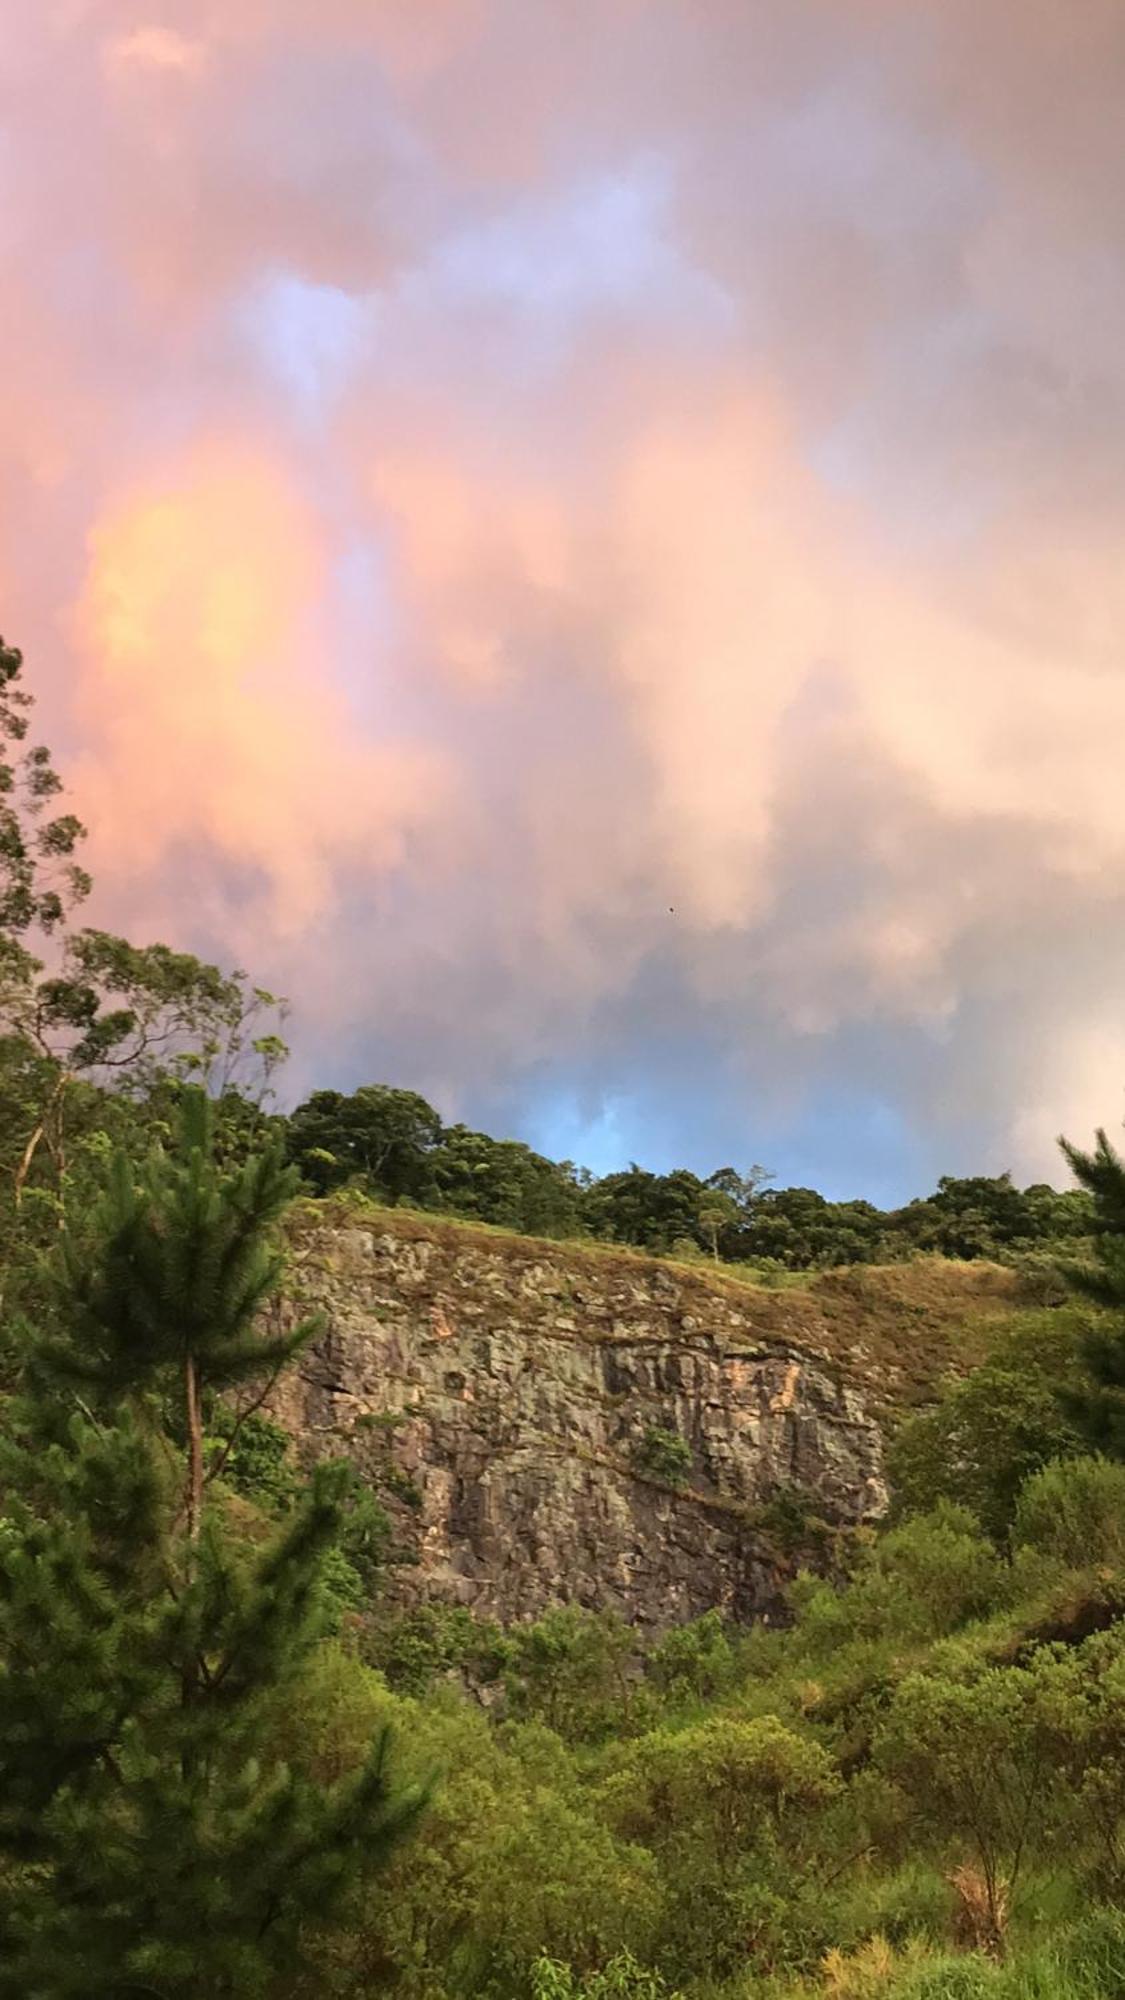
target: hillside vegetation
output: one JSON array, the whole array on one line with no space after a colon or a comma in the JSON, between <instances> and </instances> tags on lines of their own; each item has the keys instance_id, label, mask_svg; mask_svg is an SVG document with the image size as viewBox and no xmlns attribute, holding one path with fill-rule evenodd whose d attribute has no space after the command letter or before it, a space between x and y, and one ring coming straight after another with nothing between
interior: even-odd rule
<instances>
[{"instance_id":1,"label":"hillside vegetation","mask_svg":"<svg viewBox=\"0 0 1125 2000\"><path fill-rule=\"evenodd\" d=\"M256 1412L256 1392L315 1330L272 1331L260 1314L281 1277L268 1237L291 1187L275 1149L226 1172L213 1164L203 1098L187 1098L181 1138L137 1175L122 1160L82 1239L53 1253L42 1325L29 1330L3 1460L8 1513L0 1549L1 1993L242 1994L324 2000L384 1992L408 2000L697 2000L1088 1996L1120 1993L1125 1961L1125 1463L1089 1452L1090 1432L1117 1417L1110 1315L1016 1307L979 1362L901 1424L894 1449L907 1467L898 1517L885 1533L854 1536L841 1574L795 1580L789 1629L737 1631L712 1614L642 1646L620 1621L563 1607L507 1631L436 1604L392 1615L378 1587L388 1559L377 1497L333 1465L304 1487L282 1436Z\"/></svg>"},{"instance_id":2,"label":"hillside vegetation","mask_svg":"<svg viewBox=\"0 0 1125 2000\"><path fill-rule=\"evenodd\" d=\"M75 923L90 884L47 750L31 741L20 655L0 646L0 1266L4 1303L0 1384L0 2000L711 2000L1110 2000L1125 1992L1125 1166L1101 1134L1069 1196L992 1179L952 1183L894 1216L765 1192L758 1174L587 1177L439 1121L400 1091L316 1095L290 1120L268 1111L270 1080L284 1056L279 1005L246 977ZM397 1557L382 1491L336 1460L304 1475L263 1407L270 1389L319 1329L278 1310L309 1220L324 1203L388 1203L382 1227L405 1233L498 1226L497 1254L535 1260L537 1231L576 1260L672 1254L683 1287L733 1287L781 1331L798 1310L831 1358L879 1399L889 1433L894 1511L885 1528L826 1541L789 1591L785 1628L731 1629L713 1612L654 1641L567 1605L505 1630L436 1603L392 1613L384 1580ZM774 1531L794 1551L811 1544L799 1493L776 1496ZM385 1485L407 1498L388 1449Z\"/></svg>"},{"instance_id":3,"label":"hillside vegetation","mask_svg":"<svg viewBox=\"0 0 1125 2000\"><path fill-rule=\"evenodd\" d=\"M684 1167L661 1175L635 1165L598 1179L569 1162L552 1162L518 1141L497 1140L461 1125L445 1126L436 1110L414 1091L369 1084L349 1095L317 1090L285 1122L286 1147L311 1191L322 1196L348 1186L384 1202L455 1214L534 1235L586 1237L630 1245L661 1255L708 1256L716 1263L747 1266L763 1276L852 1264L898 1262L926 1252L954 1259L1034 1259L1088 1235L1092 1214L1089 1193L1079 1187L1062 1193L1044 1184L1018 1189L1010 1177L944 1177L933 1195L887 1212L863 1200L832 1202L808 1188L771 1188L765 1169L721 1167L703 1179Z\"/></svg>"}]
</instances>

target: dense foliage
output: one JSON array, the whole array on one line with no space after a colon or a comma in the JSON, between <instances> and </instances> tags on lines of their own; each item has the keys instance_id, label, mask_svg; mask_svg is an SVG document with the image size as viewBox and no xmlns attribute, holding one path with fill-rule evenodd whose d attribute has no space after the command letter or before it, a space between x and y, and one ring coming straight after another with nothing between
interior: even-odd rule
<instances>
[{"instance_id":1,"label":"dense foliage","mask_svg":"<svg viewBox=\"0 0 1125 2000\"><path fill-rule=\"evenodd\" d=\"M934 1195L888 1212L864 1201L831 1202L808 1188L771 1189L759 1166L743 1174L726 1166L704 1179L684 1168L660 1175L636 1166L596 1179L567 1162L553 1163L518 1141L498 1141L460 1125L444 1126L437 1111L415 1092L374 1084L351 1094L317 1090L286 1121L288 1151L310 1191L321 1196L347 1186L362 1188L375 1199L446 1212L527 1233L561 1237L584 1234L661 1254L710 1256L720 1261L782 1271L901 1260L922 1253L965 1259L1057 1254L1082 1242L1092 1229L1093 1201L1084 1187L1063 1192L1041 1184L1020 1191L1008 1176L942 1179Z\"/></svg>"},{"instance_id":2,"label":"dense foliage","mask_svg":"<svg viewBox=\"0 0 1125 2000\"><path fill-rule=\"evenodd\" d=\"M205 1465L204 1410L215 1389L271 1377L312 1334L311 1323L264 1333L259 1317L280 1276L268 1231L293 1188L276 1144L232 1173L215 1164L206 1097L189 1094L175 1152L156 1152L140 1172L116 1155L110 1185L79 1246L65 1235L50 1261L48 1323L23 1329L19 1394L9 1399L0 1465L5 1511L0 1538L0 1993L63 2000L91 1994L264 1996L300 1960L302 1931L384 1863L421 1803L421 1791L391 1786L384 1730L336 1783L324 1783L278 1735L288 1696L332 1623L329 1557L342 1546L347 1467L323 1464L275 1531L248 1537L212 1485L226 1465L225 1447Z\"/></svg>"}]
</instances>

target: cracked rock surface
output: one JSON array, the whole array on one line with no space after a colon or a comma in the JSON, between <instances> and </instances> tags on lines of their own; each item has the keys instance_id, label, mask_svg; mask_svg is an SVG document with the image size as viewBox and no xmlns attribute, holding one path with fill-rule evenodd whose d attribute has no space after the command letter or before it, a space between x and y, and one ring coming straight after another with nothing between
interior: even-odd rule
<instances>
[{"instance_id":1,"label":"cracked rock surface","mask_svg":"<svg viewBox=\"0 0 1125 2000\"><path fill-rule=\"evenodd\" d=\"M293 1430L306 1457L344 1451L374 1479L393 1461L402 1498L390 1501L397 1535L417 1560L394 1573L393 1589L401 1597L435 1596L505 1620L530 1617L559 1601L615 1609L630 1621L658 1629L715 1608L744 1621L777 1607L781 1582L775 1551L757 1516L769 1500L797 1488L824 1520L852 1524L885 1510L881 1433L859 1385L844 1378L824 1351L815 1308L744 1287L710 1288L692 1273L647 1260L443 1227L402 1232L383 1219L310 1227L295 1247L288 1317L319 1309L325 1331L275 1392L270 1408ZM637 1453L651 1428L673 1431L691 1449L682 1487L642 1471Z\"/></svg>"}]
</instances>

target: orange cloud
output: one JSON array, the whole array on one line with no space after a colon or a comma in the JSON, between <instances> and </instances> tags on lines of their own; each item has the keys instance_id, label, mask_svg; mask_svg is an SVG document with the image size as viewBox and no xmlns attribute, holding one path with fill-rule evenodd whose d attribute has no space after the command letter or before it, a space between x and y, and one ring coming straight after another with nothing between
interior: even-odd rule
<instances>
[{"instance_id":1,"label":"orange cloud","mask_svg":"<svg viewBox=\"0 0 1125 2000\"><path fill-rule=\"evenodd\" d=\"M189 76L198 74L205 60L207 47L202 42L184 36L165 26L150 25L136 28L112 41L105 51L105 65L110 74L126 73L132 70L176 73Z\"/></svg>"},{"instance_id":2,"label":"orange cloud","mask_svg":"<svg viewBox=\"0 0 1125 2000\"><path fill-rule=\"evenodd\" d=\"M319 615L326 557L315 518L297 499L281 466L217 446L197 454L172 477L116 503L91 533L89 573L76 625L85 665L80 698L89 747L77 781L101 849L110 854L130 853L152 870L176 843L205 842L223 864L259 871L274 925L291 932L323 916L332 899L335 869L360 866L374 875L396 863L407 831L430 818L443 785L433 756L362 741L336 688L329 630Z\"/></svg>"}]
</instances>

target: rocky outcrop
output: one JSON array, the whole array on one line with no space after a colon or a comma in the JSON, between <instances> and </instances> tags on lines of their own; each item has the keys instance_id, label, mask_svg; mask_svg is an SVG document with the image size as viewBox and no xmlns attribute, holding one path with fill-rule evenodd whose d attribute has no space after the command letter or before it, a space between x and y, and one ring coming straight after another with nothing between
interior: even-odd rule
<instances>
[{"instance_id":1,"label":"rocky outcrop","mask_svg":"<svg viewBox=\"0 0 1125 2000\"><path fill-rule=\"evenodd\" d=\"M877 1516L885 1506L880 1433L861 1388L823 1351L827 1325L809 1305L741 1286L710 1284L691 1270L621 1253L556 1246L386 1215L303 1229L295 1236L288 1314L319 1308L326 1330L275 1394L273 1409L296 1433L306 1456L344 1450L375 1479L394 1464L396 1527L417 1561L396 1573L399 1592L443 1597L505 1620L530 1616L559 1600L615 1609L631 1621L661 1627L717 1606L739 1620L767 1614L777 1605L781 1576L761 1510L797 1488L821 1517L846 1524ZM683 1440L691 1456L677 1483L645 1468L647 1435L654 1429Z\"/></svg>"}]
</instances>

